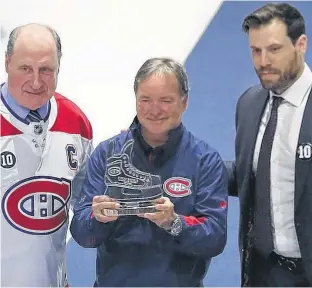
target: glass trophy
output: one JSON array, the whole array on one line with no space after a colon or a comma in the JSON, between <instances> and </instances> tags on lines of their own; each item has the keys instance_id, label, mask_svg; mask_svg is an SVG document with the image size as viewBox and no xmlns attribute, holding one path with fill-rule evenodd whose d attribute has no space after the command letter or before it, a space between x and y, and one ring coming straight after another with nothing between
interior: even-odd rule
<instances>
[{"instance_id":1,"label":"glass trophy","mask_svg":"<svg viewBox=\"0 0 312 288\"><path fill-rule=\"evenodd\" d=\"M145 213L151 213L156 212L155 205L152 201L162 197L163 193L161 177L158 175L154 175L140 170L133 166L131 158L134 141L133 139L125 143L120 153L114 154L114 144L113 139L109 144L108 158L106 164L105 183L107 187L105 194L120 204L119 209L104 209L103 214L107 216L116 216L135 215Z\"/></svg>"}]
</instances>

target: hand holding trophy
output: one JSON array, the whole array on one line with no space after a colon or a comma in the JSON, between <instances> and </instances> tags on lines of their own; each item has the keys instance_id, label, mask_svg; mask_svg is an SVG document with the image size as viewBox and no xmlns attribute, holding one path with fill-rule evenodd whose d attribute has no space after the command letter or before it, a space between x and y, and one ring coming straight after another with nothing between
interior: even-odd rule
<instances>
[{"instance_id":1,"label":"hand holding trophy","mask_svg":"<svg viewBox=\"0 0 312 288\"><path fill-rule=\"evenodd\" d=\"M153 222L158 226L167 230L171 228L172 224L178 217L174 210L174 205L170 200L168 197L162 197L153 201L156 205L155 207L157 211L158 212L152 213L146 213L138 215L139 216L148 219Z\"/></svg>"},{"instance_id":2,"label":"hand holding trophy","mask_svg":"<svg viewBox=\"0 0 312 288\"><path fill-rule=\"evenodd\" d=\"M101 195L103 196L95 196L93 199L92 208L92 212L95 218L100 222L107 223L115 220L119 217L114 216L118 214L116 214L115 209L118 209L119 205L117 202L105 195Z\"/></svg>"},{"instance_id":3,"label":"hand holding trophy","mask_svg":"<svg viewBox=\"0 0 312 288\"><path fill-rule=\"evenodd\" d=\"M120 153L114 154L114 142L110 142L106 166L105 181L107 188L105 195L107 196L118 205L110 208L108 207L102 211L103 215L108 216L136 215L140 214L157 212L155 200L161 198L163 193L161 179L159 175L154 175L137 169L132 163L132 158L131 158L134 140L130 140L125 143Z\"/></svg>"}]
</instances>

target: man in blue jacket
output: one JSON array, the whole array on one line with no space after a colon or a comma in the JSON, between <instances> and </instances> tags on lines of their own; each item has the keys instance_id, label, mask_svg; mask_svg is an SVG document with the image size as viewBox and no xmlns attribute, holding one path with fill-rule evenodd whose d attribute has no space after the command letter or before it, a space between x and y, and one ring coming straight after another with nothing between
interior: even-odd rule
<instances>
[{"instance_id":1,"label":"man in blue jacket","mask_svg":"<svg viewBox=\"0 0 312 288\"><path fill-rule=\"evenodd\" d=\"M187 77L182 65L173 60L165 58L154 58L146 61L139 70L135 78L134 89L136 97L137 115L129 130L99 144L89 160L86 179L82 191L80 200L76 204L71 225L71 232L74 239L83 247L98 247L95 286L126 286L130 287L147 286L201 286L212 257L219 255L225 247L227 227L227 174L222 160L217 151L201 140L193 136L180 121L187 106L188 98L188 84ZM122 216L115 214L130 199L142 199L142 197L152 202L156 211L138 211L137 215ZM110 197L112 190L120 201Z\"/></svg>"}]
</instances>

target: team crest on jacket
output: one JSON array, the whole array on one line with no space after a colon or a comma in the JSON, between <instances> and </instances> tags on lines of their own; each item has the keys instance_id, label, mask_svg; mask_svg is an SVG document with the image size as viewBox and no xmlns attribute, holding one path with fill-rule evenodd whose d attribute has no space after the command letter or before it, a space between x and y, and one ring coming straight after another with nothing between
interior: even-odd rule
<instances>
[{"instance_id":1,"label":"team crest on jacket","mask_svg":"<svg viewBox=\"0 0 312 288\"><path fill-rule=\"evenodd\" d=\"M163 185L164 191L169 195L173 197L184 197L191 194L191 189L192 183L190 179L179 177L173 177L166 180Z\"/></svg>"},{"instance_id":2,"label":"team crest on jacket","mask_svg":"<svg viewBox=\"0 0 312 288\"><path fill-rule=\"evenodd\" d=\"M35 176L23 180L17 183L8 189L3 196L1 206L5 218L11 226L25 233L39 235L43 235L50 234L56 231L66 222L68 215L67 204L71 195L71 183L69 180L62 178L39 176Z\"/></svg>"}]
</instances>

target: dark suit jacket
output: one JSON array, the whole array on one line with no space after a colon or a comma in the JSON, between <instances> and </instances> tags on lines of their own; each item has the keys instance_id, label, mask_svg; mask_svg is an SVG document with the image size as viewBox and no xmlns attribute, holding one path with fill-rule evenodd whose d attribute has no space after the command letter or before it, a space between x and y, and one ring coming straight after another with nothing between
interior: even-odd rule
<instances>
[{"instance_id":1,"label":"dark suit jacket","mask_svg":"<svg viewBox=\"0 0 312 288\"><path fill-rule=\"evenodd\" d=\"M225 163L227 167L229 175L229 194L232 196L238 196L240 204L240 216L239 239L240 253L242 265L242 285L248 285L249 272L248 269L252 264L252 256L247 254L252 252L252 247L247 247L248 235L248 223L252 217L255 189L252 168L253 157L255 144L261 119L263 113L270 93L259 85L250 88L241 96L237 104L236 115L235 162L229 162ZM312 286L312 159L305 160L301 160L296 155L295 172L295 225L303 262L306 273L309 280ZM298 146L304 143L312 143L312 90L311 92L304 113L298 142Z\"/></svg>"}]
</instances>

